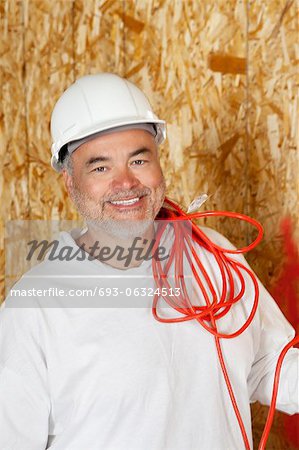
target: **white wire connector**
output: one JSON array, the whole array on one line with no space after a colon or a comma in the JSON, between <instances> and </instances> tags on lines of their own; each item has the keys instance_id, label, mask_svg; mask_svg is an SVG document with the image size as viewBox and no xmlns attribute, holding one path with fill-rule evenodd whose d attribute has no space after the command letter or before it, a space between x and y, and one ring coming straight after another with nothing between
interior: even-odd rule
<instances>
[{"instance_id":1,"label":"white wire connector","mask_svg":"<svg viewBox=\"0 0 299 450\"><path fill-rule=\"evenodd\" d=\"M203 193L194 199L191 203L188 208L187 213L191 213L196 211L200 209L200 208L206 201L210 196L207 194Z\"/></svg>"}]
</instances>

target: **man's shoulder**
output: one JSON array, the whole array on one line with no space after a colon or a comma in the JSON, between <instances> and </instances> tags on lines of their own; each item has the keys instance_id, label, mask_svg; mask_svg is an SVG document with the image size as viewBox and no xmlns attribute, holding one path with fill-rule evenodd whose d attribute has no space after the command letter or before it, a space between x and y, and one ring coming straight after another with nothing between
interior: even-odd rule
<instances>
[{"instance_id":1,"label":"man's shoulder","mask_svg":"<svg viewBox=\"0 0 299 450\"><path fill-rule=\"evenodd\" d=\"M42 260L44 261L39 262L23 273L19 279L15 282L14 287L19 288L25 287L28 282L33 279L41 279L45 280L45 277L51 273L59 273L59 269L56 263L55 265L53 261L46 260Z\"/></svg>"},{"instance_id":2,"label":"man's shoulder","mask_svg":"<svg viewBox=\"0 0 299 450\"><path fill-rule=\"evenodd\" d=\"M236 248L227 237L226 237L222 234L216 230L212 228L204 226L199 226L200 229L209 240L214 244L224 249L231 250L235 250Z\"/></svg>"},{"instance_id":3,"label":"man's shoulder","mask_svg":"<svg viewBox=\"0 0 299 450\"><path fill-rule=\"evenodd\" d=\"M14 280L6 297L11 299L12 294L16 293L15 297L29 297L25 294L26 290L28 292L32 289L44 289L48 286L53 286L58 279L69 276L76 276L76 273L82 273L83 269L82 264L82 259L75 257L79 249L68 232L61 232L59 236L58 245L54 249L49 248L47 252L40 254L40 247L37 253L24 264L25 268L23 274L13 274Z\"/></svg>"},{"instance_id":4,"label":"man's shoulder","mask_svg":"<svg viewBox=\"0 0 299 450\"><path fill-rule=\"evenodd\" d=\"M27 269L30 263L31 267L25 271L19 281L24 282L23 280L41 277L45 280L48 276L68 274L73 273L76 266L78 265L81 271L82 269L82 264L77 264L80 263L86 259L86 252L78 246L70 232L64 231L59 233L58 238L50 241L44 240L36 243L34 248L30 248L30 252L26 256Z\"/></svg>"}]
</instances>

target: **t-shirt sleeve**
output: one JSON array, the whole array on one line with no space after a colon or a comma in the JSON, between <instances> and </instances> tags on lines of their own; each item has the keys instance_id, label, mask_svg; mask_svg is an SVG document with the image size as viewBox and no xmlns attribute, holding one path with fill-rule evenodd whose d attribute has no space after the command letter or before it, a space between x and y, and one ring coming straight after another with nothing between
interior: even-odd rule
<instances>
[{"instance_id":1,"label":"t-shirt sleeve","mask_svg":"<svg viewBox=\"0 0 299 450\"><path fill-rule=\"evenodd\" d=\"M258 312L260 321L260 332L258 349L255 355L255 359L248 378L248 386L251 402L258 401L263 404L270 405L273 387L275 370L279 356L283 348L292 340L295 335L294 330L282 313L274 300L264 287L259 282L260 291ZM295 348L291 348L284 358L279 380L279 387L276 404L276 408L289 414L299 413L299 391L298 387L299 381L298 376L299 370L299 350Z\"/></svg>"},{"instance_id":2,"label":"t-shirt sleeve","mask_svg":"<svg viewBox=\"0 0 299 450\"><path fill-rule=\"evenodd\" d=\"M31 308L11 307L9 298L1 305L0 312L0 433L0 450L39 450L46 449L48 437L48 426L50 410L50 404L47 387L47 371L45 358L42 351L37 316L37 309Z\"/></svg>"},{"instance_id":3,"label":"t-shirt sleeve","mask_svg":"<svg viewBox=\"0 0 299 450\"><path fill-rule=\"evenodd\" d=\"M272 394L274 380L274 376L278 358L285 345L291 341L295 335L295 331L287 320L270 294L256 276L259 286L259 302L258 307L252 328L253 337L255 342L255 355L247 381L249 395L251 403L257 401L263 404L270 405ZM299 371L299 350L296 348L291 348L287 353L283 361L279 382L279 388L276 403L276 408L289 414L299 413L299 391L298 387L299 383L298 375ZM210 240L223 248L232 250L236 248L223 236L214 230L203 227L203 230ZM239 261L247 267L250 268L243 255L240 254L236 255L228 255Z\"/></svg>"}]
</instances>

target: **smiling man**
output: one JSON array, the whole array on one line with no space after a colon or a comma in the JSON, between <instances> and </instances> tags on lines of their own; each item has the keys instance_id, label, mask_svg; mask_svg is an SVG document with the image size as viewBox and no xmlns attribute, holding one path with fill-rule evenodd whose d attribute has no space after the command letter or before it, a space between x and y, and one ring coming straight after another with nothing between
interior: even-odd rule
<instances>
[{"instance_id":1,"label":"smiling man","mask_svg":"<svg viewBox=\"0 0 299 450\"><path fill-rule=\"evenodd\" d=\"M87 232L77 240L77 244L89 247L94 241L114 246L116 242L127 248L136 236L146 239L145 248L153 238L154 230L153 222L163 203L165 195L165 180L159 163L158 146L165 138L166 133L165 122L155 116L146 97L135 85L113 74L102 74L94 76L85 76L79 80L66 91L56 104L52 115L51 128L54 142L52 148L52 165L58 172L62 170L67 189L78 210L85 219L88 226ZM122 266L113 257L108 264ZM73 108L73 103L77 101L77 107Z\"/></svg>"},{"instance_id":2,"label":"smiling man","mask_svg":"<svg viewBox=\"0 0 299 450\"><path fill-rule=\"evenodd\" d=\"M162 253L155 256L167 270L168 288L158 289L153 274L154 261L139 255L152 252L158 227L155 219L160 216L165 196L165 180L160 166L158 147L166 137L165 122L155 116L147 99L137 86L114 74L96 74L80 78L63 93L54 108L51 121L52 145L52 167L62 174L69 195L86 222L86 228L61 233L56 251L61 255L73 249L78 258L46 258L22 277L13 287L0 313L0 450L201 450L252 449L250 403L257 400L268 405L271 399L273 378L278 355L295 333L269 294L259 282L259 301L254 318L244 332L233 339L221 339L222 363L214 334L208 332L211 321L207 319L203 327L195 320L180 322L180 292L170 287L175 275L184 281L184 293L202 310L211 308L210 297L239 296L225 316L220 312L217 322L218 331L227 334L239 329L248 319L255 304L256 288L246 269L246 262L241 255L234 255L226 281L209 247L193 242L193 252L199 256L201 267L197 283L189 260L168 261ZM277 407L288 414L298 412L298 351L291 348L283 364ZM154 296L173 298L175 306L163 308L163 318L174 319L170 324L155 320L152 310ZM160 240L161 250L175 248L177 254L185 244L179 237L175 247L173 226L168 224ZM232 250L232 245L220 234L205 228L211 243ZM204 297L199 285L210 287L210 295ZM28 294L20 301L15 295L21 291ZM244 276L241 288L238 273ZM223 374L223 363L227 369L227 378ZM235 264L239 271L231 270Z\"/></svg>"},{"instance_id":3,"label":"smiling man","mask_svg":"<svg viewBox=\"0 0 299 450\"><path fill-rule=\"evenodd\" d=\"M100 246L107 244L113 247L116 241L127 249L134 238L138 237L146 239L149 245L154 236L153 222L161 207L165 196L165 182L159 162L154 126L149 124L139 125L132 124L132 129L120 127L104 132L77 146L74 152L74 145L63 164L63 175L67 189L77 208L88 224L88 231L77 240L77 244L89 248L97 241ZM108 263L117 267L122 267L116 258L111 258Z\"/></svg>"}]
</instances>

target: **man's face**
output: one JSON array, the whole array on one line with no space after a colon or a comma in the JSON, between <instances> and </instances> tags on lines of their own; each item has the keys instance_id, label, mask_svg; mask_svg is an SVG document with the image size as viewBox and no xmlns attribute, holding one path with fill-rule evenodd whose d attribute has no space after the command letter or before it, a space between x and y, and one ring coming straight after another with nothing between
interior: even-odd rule
<instances>
[{"instance_id":1,"label":"man's face","mask_svg":"<svg viewBox=\"0 0 299 450\"><path fill-rule=\"evenodd\" d=\"M145 130L132 129L100 136L81 145L72 155L73 171L71 176L65 169L63 174L68 191L80 214L88 221L100 222L105 221L139 221L154 220L163 203L165 195L165 180L159 162L156 143L153 136Z\"/></svg>"}]
</instances>

